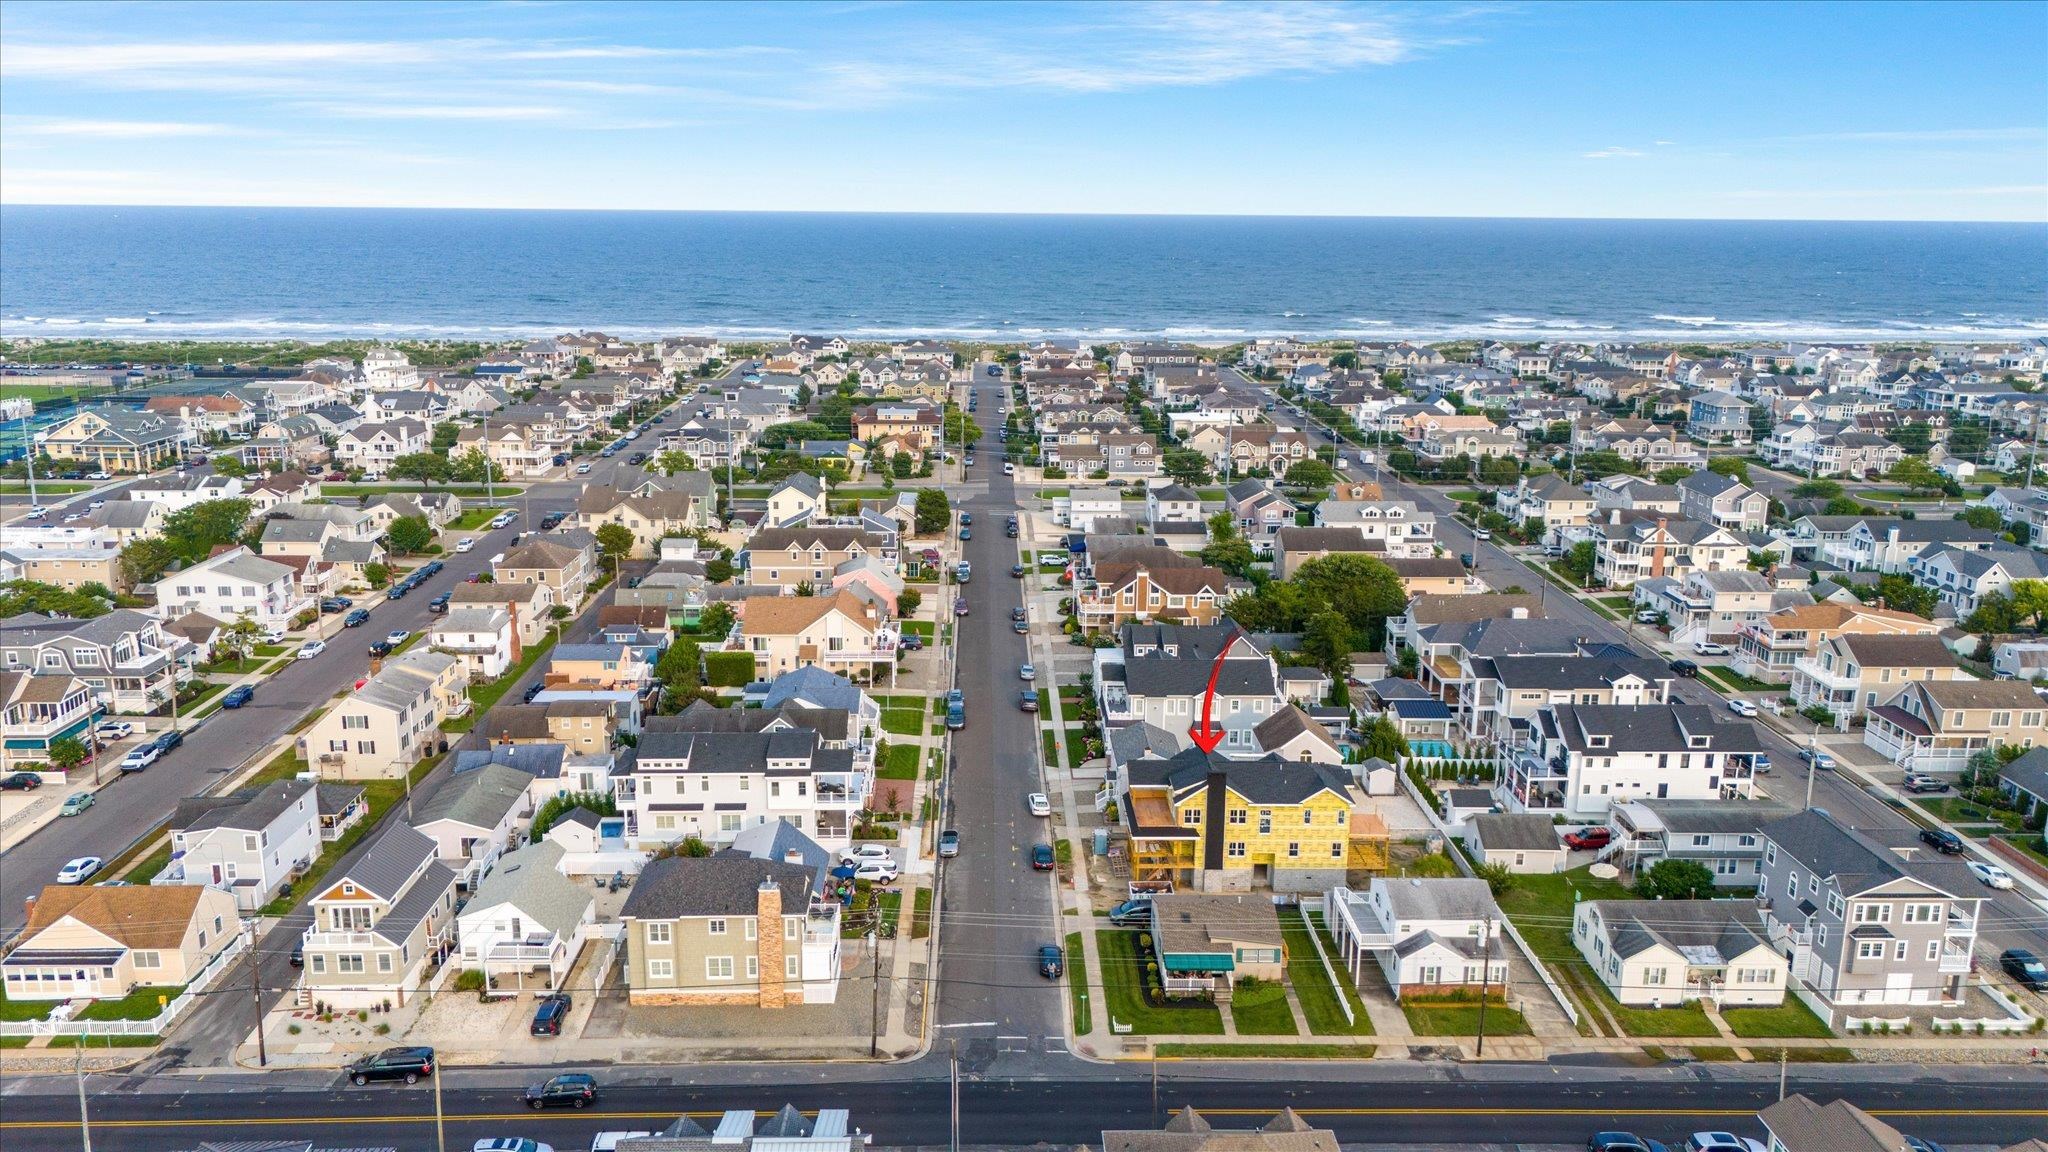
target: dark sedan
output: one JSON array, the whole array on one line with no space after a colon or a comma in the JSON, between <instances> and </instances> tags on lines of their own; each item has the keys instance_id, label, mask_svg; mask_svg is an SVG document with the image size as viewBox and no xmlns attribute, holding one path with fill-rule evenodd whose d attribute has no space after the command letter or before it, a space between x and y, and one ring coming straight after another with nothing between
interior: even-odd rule
<instances>
[{"instance_id":1,"label":"dark sedan","mask_svg":"<svg viewBox=\"0 0 2048 1152\"><path fill-rule=\"evenodd\" d=\"M1055 869L1056 857L1053 847L1049 844L1041 843L1033 846L1031 850L1031 865L1034 870L1049 871Z\"/></svg>"},{"instance_id":2,"label":"dark sedan","mask_svg":"<svg viewBox=\"0 0 2048 1152\"><path fill-rule=\"evenodd\" d=\"M358 608L348 612L343 621L344 626L350 628L358 627L368 622L371 616L367 609Z\"/></svg>"},{"instance_id":3,"label":"dark sedan","mask_svg":"<svg viewBox=\"0 0 2048 1152\"><path fill-rule=\"evenodd\" d=\"M1048 979L1059 979L1063 973L1063 953L1060 947L1053 945L1045 945L1038 950L1039 970L1042 976Z\"/></svg>"},{"instance_id":4,"label":"dark sedan","mask_svg":"<svg viewBox=\"0 0 2048 1152\"><path fill-rule=\"evenodd\" d=\"M598 1092L593 1076L579 1073L563 1073L526 1089L523 1099L527 1106L534 1110L550 1107L585 1108L597 1102Z\"/></svg>"}]
</instances>

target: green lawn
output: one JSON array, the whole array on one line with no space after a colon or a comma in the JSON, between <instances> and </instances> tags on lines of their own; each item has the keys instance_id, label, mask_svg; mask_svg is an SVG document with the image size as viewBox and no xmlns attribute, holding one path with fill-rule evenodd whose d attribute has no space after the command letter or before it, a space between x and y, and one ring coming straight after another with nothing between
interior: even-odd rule
<instances>
[{"instance_id":1,"label":"green lawn","mask_svg":"<svg viewBox=\"0 0 2048 1152\"><path fill-rule=\"evenodd\" d=\"M142 986L119 999L94 1001L76 1016L81 1020L116 1021L142 1021L154 1019L163 1011L159 998L165 1003L184 992L183 986Z\"/></svg>"},{"instance_id":2,"label":"green lawn","mask_svg":"<svg viewBox=\"0 0 2048 1152\"><path fill-rule=\"evenodd\" d=\"M1998 824L2010 831L2019 831L2023 821L2019 813L1988 807L1953 795L1928 798L1913 797L1913 802L1932 814L1951 824Z\"/></svg>"},{"instance_id":3,"label":"green lawn","mask_svg":"<svg viewBox=\"0 0 2048 1152\"><path fill-rule=\"evenodd\" d=\"M933 892L930 888L918 888L915 894L913 912L912 939L922 939L928 937L930 933Z\"/></svg>"},{"instance_id":4,"label":"green lawn","mask_svg":"<svg viewBox=\"0 0 2048 1152\"><path fill-rule=\"evenodd\" d=\"M1476 1003L1404 1003L1402 1008L1414 1032L1422 1036L1477 1036L1480 1020L1480 1006ZM1527 1022L1519 1012L1499 1004L1488 1004L1484 1019L1486 1035L1531 1035Z\"/></svg>"},{"instance_id":5,"label":"green lawn","mask_svg":"<svg viewBox=\"0 0 2048 1152\"><path fill-rule=\"evenodd\" d=\"M555 645L556 633L551 629L541 641L524 649L521 660L518 665L489 683L471 685L468 693L473 707L467 715L444 722L441 727L446 732L457 733L469 731L483 714L493 707L534 664L545 658Z\"/></svg>"},{"instance_id":6,"label":"green lawn","mask_svg":"<svg viewBox=\"0 0 2048 1152\"><path fill-rule=\"evenodd\" d=\"M1277 982L1263 982L1255 986L1240 985L1231 995L1231 1013L1237 1032L1244 1035L1289 1036L1299 1034L1287 1004L1284 984Z\"/></svg>"},{"instance_id":7,"label":"green lawn","mask_svg":"<svg viewBox=\"0 0 2048 1152\"><path fill-rule=\"evenodd\" d=\"M120 878L131 884L146 884L168 866L173 850L170 840L166 838L160 847L142 858Z\"/></svg>"},{"instance_id":8,"label":"green lawn","mask_svg":"<svg viewBox=\"0 0 2048 1152\"><path fill-rule=\"evenodd\" d=\"M881 779L914 781L917 777L922 750L921 746L910 744L895 744L888 747L886 757L877 767L877 777Z\"/></svg>"},{"instance_id":9,"label":"green lawn","mask_svg":"<svg viewBox=\"0 0 2048 1152\"><path fill-rule=\"evenodd\" d=\"M1077 725L1069 725L1064 730L1069 767L1078 766L1089 757L1085 745L1086 737L1084 728Z\"/></svg>"},{"instance_id":10,"label":"green lawn","mask_svg":"<svg viewBox=\"0 0 2048 1152\"><path fill-rule=\"evenodd\" d=\"M1048 767L1056 766L1058 762L1057 740L1053 729L1041 729L1042 748L1044 760L1044 764Z\"/></svg>"},{"instance_id":11,"label":"green lawn","mask_svg":"<svg viewBox=\"0 0 2048 1152\"><path fill-rule=\"evenodd\" d=\"M1762 1064L1778 1063L1782 1052L1788 1063L1857 1063L1857 1057L1852 1050L1838 1048L1796 1047L1784 1050L1773 1048L1750 1048L1753 1061Z\"/></svg>"},{"instance_id":12,"label":"green lawn","mask_svg":"<svg viewBox=\"0 0 2048 1152\"><path fill-rule=\"evenodd\" d=\"M1758 1039L1785 1038L1830 1038L1835 1034L1796 997L1789 997L1778 1007L1730 1008L1723 1010L1722 1015L1733 1032L1740 1037Z\"/></svg>"},{"instance_id":13,"label":"green lawn","mask_svg":"<svg viewBox=\"0 0 2048 1152\"><path fill-rule=\"evenodd\" d=\"M1082 934L1074 931L1065 936L1064 943L1074 1036L1086 1035L1093 1027L1089 998L1087 965Z\"/></svg>"},{"instance_id":14,"label":"green lawn","mask_svg":"<svg viewBox=\"0 0 2048 1152\"><path fill-rule=\"evenodd\" d=\"M1288 962L1288 978L1293 984L1312 1033L1319 1035L1372 1035L1373 1029L1364 1007L1349 983L1348 973L1339 970L1337 978L1342 987L1333 987L1318 957L1311 936L1313 931L1297 907L1286 907L1279 911ZM1338 1000L1340 995L1348 1002L1354 1015L1354 1021L1347 1021Z\"/></svg>"},{"instance_id":15,"label":"green lawn","mask_svg":"<svg viewBox=\"0 0 2048 1152\"><path fill-rule=\"evenodd\" d=\"M45 1001L12 1001L6 998L4 987L0 987L0 1021L15 1022L22 1022L46 1019L51 1008L62 1001L55 1000ZM1078 941L1078 936L1070 938Z\"/></svg>"},{"instance_id":16,"label":"green lawn","mask_svg":"<svg viewBox=\"0 0 2048 1152\"><path fill-rule=\"evenodd\" d=\"M1039 715L1043 717L1051 717L1051 692L1046 689L1038 689L1037 696L1039 707Z\"/></svg>"},{"instance_id":17,"label":"green lawn","mask_svg":"<svg viewBox=\"0 0 2048 1152\"><path fill-rule=\"evenodd\" d=\"M445 532L456 533L481 529L491 522L499 513L499 509L488 507L467 509L443 529Z\"/></svg>"},{"instance_id":18,"label":"green lawn","mask_svg":"<svg viewBox=\"0 0 2048 1152\"><path fill-rule=\"evenodd\" d=\"M929 643L936 634L936 624L932 621L913 620L901 622L901 631L906 635L914 635Z\"/></svg>"},{"instance_id":19,"label":"green lawn","mask_svg":"<svg viewBox=\"0 0 2048 1152\"><path fill-rule=\"evenodd\" d=\"M1107 1009L1114 1024L1128 1026L1137 1035L1220 1035L1223 1031L1221 1015L1215 1004L1195 1001L1154 1006L1145 1001L1142 963L1137 953L1138 935L1137 931L1097 930L1098 951L1104 968L1102 976Z\"/></svg>"},{"instance_id":20,"label":"green lawn","mask_svg":"<svg viewBox=\"0 0 2048 1152\"><path fill-rule=\"evenodd\" d=\"M884 732L892 735L913 736L919 734L924 724L924 715L922 709L912 711L900 709L886 708L881 711L881 726Z\"/></svg>"},{"instance_id":21,"label":"green lawn","mask_svg":"<svg viewBox=\"0 0 2048 1152\"><path fill-rule=\"evenodd\" d=\"M195 670L202 675L244 675L258 671L267 662L266 658L252 657L241 659L199 664Z\"/></svg>"},{"instance_id":22,"label":"green lawn","mask_svg":"<svg viewBox=\"0 0 2048 1152\"><path fill-rule=\"evenodd\" d=\"M1211 1042L1207 1043L1169 1043L1157 1045L1156 1052L1160 1059L1371 1059L1376 1050L1375 1046L1332 1043L1310 1043L1304 1044Z\"/></svg>"},{"instance_id":23,"label":"green lawn","mask_svg":"<svg viewBox=\"0 0 2048 1152\"><path fill-rule=\"evenodd\" d=\"M1782 693L1784 689L1782 685L1776 685L1749 677L1736 672L1731 667L1720 665L1702 667L1702 672L1710 675L1736 691L1749 692L1767 692Z\"/></svg>"}]
</instances>

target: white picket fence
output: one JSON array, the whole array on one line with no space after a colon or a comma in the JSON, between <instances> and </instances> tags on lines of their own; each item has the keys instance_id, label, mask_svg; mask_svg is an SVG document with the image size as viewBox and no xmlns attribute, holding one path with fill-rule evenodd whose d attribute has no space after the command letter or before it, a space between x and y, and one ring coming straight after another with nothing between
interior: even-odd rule
<instances>
[{"instance_id":1,"label":"white picket fence","mask_svg":"<svg viewBox=\"0 0 2048 1152\"><path fill-rule=\"evenodd\" d=\"M114 1036L162 1036L197 999L232 963L248 945L247 933L237 933L227 947L205 966L180 995L168 1001L160 1013L152 1019L139 1021L127 1020L104 1021L94 1020L47 1020L0 1022L0 1036L9 1037L64 1036L99 1037Z\"/></svg>"}]
</instances>

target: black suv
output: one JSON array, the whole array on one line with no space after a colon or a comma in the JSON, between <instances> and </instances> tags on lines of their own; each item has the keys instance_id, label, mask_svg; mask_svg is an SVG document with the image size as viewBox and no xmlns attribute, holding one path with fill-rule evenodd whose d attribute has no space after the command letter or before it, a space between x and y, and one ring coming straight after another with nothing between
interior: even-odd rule
<instances>
[{"instance_id":1,"label":"black suv","mask_svg":"<svg viewBox=\"0 0 2048 1152\"><path fill-rule=\"evenodd\" d=\"M1930 828L1920 831L1920 839L1940 853L1947 855L1962 854L1965 850L1965 845L1961 838L1948 830Z\"/></svg>"},{"instance_id":2,"label":"black suv","mask_svg":"<svg viewBox=\"0 0 2048 1152\"><path fill-rule=\"evenodd\" d=\"M560 1034L563 1022L571 1009L571 997L564 992L541 997L530 1027L530 1034L534 1036L555 1036Z\"/></svg>"},{"instance_id":3,"label":"black suv","mask_svg":"<svg viewBox=\"0 0 2048 1152\"><path fill-rule=\"evenodd\" d=\"M583 1108L597 1103L598 1091L593 1077L587 1074L568 1073L557 1075L526 1090L523 1098L529 1109L538 1110L547 1107L562 1107Z\"/></svg>"},{"instance_id":4,"label":"black suv","mask_svg":"<svg viewBox=\"0 0 2048 1152\"><path fill-rule=\"evenodd\" d=\"M434 1051L427 1047L398 1047L360 1058L347 1066L345 1070L352 1082L359 1086L374 1080L402 1080L408 1084L416 1083L421 1077L433 1075L434 1069Z\"/></svg>"},{"instance_id":5,"label":"black suv","mask_svg":"<svg viewBox=\"0 0 2048 1152\"><path fill-rule=\"evenodd\" d=\"M2028 950L2015 948L2004 951L2000 956L2000 967L2016 980L2034 991L2048 991L2048 966L2044 966L2035 954Z\"/></svg>"}]
</instances>

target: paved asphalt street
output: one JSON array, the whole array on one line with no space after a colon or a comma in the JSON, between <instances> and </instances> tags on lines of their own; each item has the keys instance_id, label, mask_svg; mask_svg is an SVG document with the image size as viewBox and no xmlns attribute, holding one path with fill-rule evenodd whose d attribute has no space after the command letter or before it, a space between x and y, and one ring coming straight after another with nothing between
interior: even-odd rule
<instances>
[{"instance_id":1,"label":"paved asphalt street","mask_svg":"<svg viewBox=\"0 0 2048 1152\"><path fill-rule=\"evenodd\" d=\"M1171 1110L1193 1104L1219 1126L1254 1126L1290 1105L1346 1142L1431 1143L1450 1148L1484 1142L1580 1146L1591 1131L1619 1127L1678 1144L1689 1131L1710 1127L1761 1137L1754 1111L1778 1098L1775 1068L1739 1077L1692 1068L1636 1071L1510 1066L1378 1065L1357 1082L1290 1065L1163 1065L1155 1088L1148 1065L1073 1069L1055 1078L1005 1079L964 1072L960 1103L962 1144L1095 1143L1103 1129L1157 1126ZM892 1070L841 1065L730 1076L728 1068L664 1079L601 1076L606 1093L594 1112L529 1114L519 1104L519 1087L544 1078L552 1069L452 1070L441 1087L446 1149L467 1149L475 1139L518 1135L580 1150L601 1130L660 1128L681 1112L712 1116L729 1107L841 1107L880 1144L944 1146L950 1115L944 1061L930 1058L915 1079L882 1079ZM297 1088L232 1075L204 1080L110 1075L92 1078L91 1141L98 1152L186 1148L201 1140L310 1139L327 1146L435 1149L434 1092L428 1085L350 1087L334 1079ZM1859 1069L1865 1081L1846 1094L1910 1133L1943 1142L1999 1145L2048 1134L2048 1086L2037 1069L1958 1069L1954 1078ZM0 1139L10 1150L79 1148L78 1103L68 1076L0 1094ZM1827 1100L1845 1092L1831 1069L1805 1076L1795 1066L1788 1087Z\"/></svg>"},{"instance_id":2,"label":"paved asphalt street","mask_svg":"<svg viewBox=\"0 0 2048 1152\"><path fill-rule=\"evenodd\" d=\"M1006 1052L1045 1051L1047 1038L1061 1038L1062 986L1037 974L1036 950L1053 942L1053 888L1048 874L1031 870L1028 851L1046 837L1047 821L1027 814L1025 796L1044 789L1036 717L1018 710L1018 666L1030 659L1025 638L1014 633L1009 611L1022 602L1022 584L1008 574L1018 549L1003 533L1004 517L1019 510L1015 484L1001 472L999 442L989 437L970 475L974 482L953 495L975 519L964 553L972 565L972 582L960 590L972 612L957 621L957 683L965 692L969 722L952 740L954 767L948 825L963 832L963 854L946 864L942 902L936 1050L945 1050L951 1041L1001 1036ZM977 416L984 427L997 428L1007 389L976 366Z\"/></svg>"}]
</instances>

